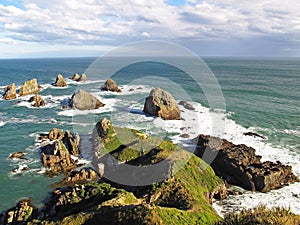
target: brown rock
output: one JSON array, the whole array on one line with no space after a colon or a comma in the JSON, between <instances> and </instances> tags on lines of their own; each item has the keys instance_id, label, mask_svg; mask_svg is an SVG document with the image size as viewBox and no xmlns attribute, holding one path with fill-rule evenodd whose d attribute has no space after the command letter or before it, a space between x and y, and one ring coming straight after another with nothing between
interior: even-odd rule
<instances>
[{"instance_id":1,"label":"brown rock","mask_svg":"<svg viewBox=\"0 0 300 225\"><path fill-rule=\"evenodd\" d=\"M58 87L66 87L67 85L67 84L64 78L61 74L58 74L54 85Z\"/></svg>"},{"instance_id":2,"label":"brown rock","mask_svg":"<svg viewBox=\"0 0 300 225\"><path fill-rule=\"evenodd\" d=\"M26 222L30 220L34 209L32 205L32 199L21 200L14 208L8 210L6 213L4 224L27 224Z\"/></svg>"},{"instance_id":3,"label":"brown rock","mask_svg":"<svg viewBox=\"0 0 300 225\"><path fill-rule=\"evenodd\" d=\"M185 138L189 138L191 136L188 134L183 134L181 135L180 136L180 137Z\"/></svg>"},{"instance_id":4,"label":"brown rock","mask_svg":"<svg viewBox=\"0 0 300 225\"><path fill-rule=\"evenodd\" d=\"M128 92L131 92L135 90L132 88L128 90L130 91Z\"/></svg>"},{"instance_id":5,"label":"brown rock","mask_svg":"<svg viewBox=\"0 0 300 225\"><path fill-rule=\"evenodd\" d=\"M40 88L37 82L37 79L31 79L33 80L29 80L24 83L21 87L19 91L19 95L22 96L31 94L35 94L39 92L40 90Z\"/></svg>"},{"instance_id":6,"label":"brown rock","mask_svg":"<svg viewBox=\"0 0 300 225\"><path fill-rule=\"evenodd\" d=\"M102 118L95 126L93 134L102 138L106 137L108 134L109 132L110 134L110 136L115 136L116 134L112 124L112 122L105 118Z\"/></svg>"},{"instance_id":7,"label":"brown rock","mask_svg":"<svg viewBox=\"0 0 300 225\"><path fill-rule=\"evenodd\" d=\"M48 138L52 141L53 140L59 140L63 138L64 137L63 130L57 128L53 128L48 134Z\"/></svg>"},{"instance_id":8,"label":"brown rock","mask_svg":"<svg viewBox=\"0 0 300 225\"><path fill-rule=\"evenodd\" d=\"M110 79L108 79L101 88L101 90L105 91L120 92L121 92L121 91L118 86L115 82L114 80Z\"/></svg>"},{"instance_id":9,"label":"brown rock","mask_svg":"<svg viewBox=\"0 0 300 225\"><path fill-rule=\"evenodd\" d=\"M11 84L4 89L5 93L3 95L3 99L6 100L11 100L16 98L16 87L15 83L13 83Z\"/></svg>"},{"instance_id":10,"label":"brown rock","mask_svg":"<svg viewBox=\"0 0 300 225\"><path fill-rule=\"evenodd\" d=\"M292 167L283 165L279 162L275 163L271 162L261 162L261 156L256 155L254 149L245 145L236 145L224 139L208 136L210 135L199 135L197 139L197 147L195 154L211 165L217 175L221 177L231 184L243 187L248 190L266 192L283 186L287 184L295 182L300 180L292 173Z\"/></svg>"},{"instance_id":11,"label":"brown rock","mask_svg":"<svg viewBox=\"0 0 300 225\"><path fill-rule=\"evenodd\" d=\"M263 139L267 139L261 135L258 134L253 132L246 132L244 133L243 134L243 135L248 136L258 137Z\"/></svg>"},{"instance_id":12,"label":"brown rock","mask_svg":"<svg viewBox=\"0 0 300 225\"><path fill-rule=\"evenodd\" d=\"M98 174L92 169L82 169L79 171L75 171L75 170L70 172L68 176L61 182L65 183L76 183L80 182L87 181L97 180L98 178Z\"/></svg>"},{"instance_id":13,"label":"brown rock","mask_svg":"<svg viewBox=\"0 0 300 225\"><path fill-rule=\"evenodd\" d=\"M177 120L181 119L180 112L179 108L177 103L171 94L168 92L159 88L156 88L152 90L150 94L146 99L143 110L146 115L155 116L160 117L165 120Z\"/></svg>"},{"instance_id":14,"label":"brown rock","mask_svg":"<svg viewBox=\"0 0 300 225\"><path fill-rule=\"evenodd\" d=\"M97 99L96 97L85 91L80 89L74 93L71 99L70 105L73 109L74 108L81 110L88 110L97 109L104 106L106 104L104 104Z\"/></svg>"},{"instance_id":15,"label":"brown rock","mask_svg":"<svg viewBox=\"0 0 300 225\"><path fill-rule=\"evenodd\" d=\"M42 95L37 94L36 95L30 98L28 102L32 102L33 103L32 106L36 107L45 106L46 104L45 100L40 96Z\"/></svg>"},{"instance_id":16,"label":"brown rock","mask_svg":"<svg viewBox=\"0 0 300 225\"><path fill-rule=\"evenodd\" d=\"M12 159L16 158L19 159L27 159L23 157L25 156L25 153L24 152L20 151L21 152L17 152L10 154L9 158Z\"/></svg>"},{"instance_id":17,"label":"brown rock","mask_svg":"<svg viewBox=\"0 0 300 225\"><path fill-rule=\"evenodd\" d=\"M226 198L227 196L227 192L226 185L224 184L219 185L216 189L215 189L207 194L208 199L210 203L212 203L213 199L222 200Z\"/></svg>"},{"instance_id":18,"label":"brown rock","mask_svg":"<svg viewBox=\"0 0 300 225\"><path fill-rule=\"evenodd\" d=\"M63 140L63 142L68 150L70 154L76 156L80 154L78 146L79 146L80 138L77 132L75 135L71 134L71 132L67 130L64 135Z\"/></svg>"}]
</instances>

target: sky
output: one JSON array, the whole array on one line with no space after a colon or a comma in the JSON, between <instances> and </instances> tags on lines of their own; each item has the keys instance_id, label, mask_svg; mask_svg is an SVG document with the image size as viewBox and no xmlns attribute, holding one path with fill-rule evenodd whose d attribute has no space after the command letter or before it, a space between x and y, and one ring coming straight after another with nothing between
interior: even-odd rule
<instances>
[{"instance_id":1,"label":"sky","mask_svg":"<svg viewBox=\"0 0 300 225\"><path fill-rule=\"evenodd\" d=\"M205 0L63 0L0 0L0 58L49 57L75 57L100 56L120 45L138 41L151 40L172 42L189 49L201 56L295 57L300 57L300 0L294 0Z\"/></svg>"}]
</instances>

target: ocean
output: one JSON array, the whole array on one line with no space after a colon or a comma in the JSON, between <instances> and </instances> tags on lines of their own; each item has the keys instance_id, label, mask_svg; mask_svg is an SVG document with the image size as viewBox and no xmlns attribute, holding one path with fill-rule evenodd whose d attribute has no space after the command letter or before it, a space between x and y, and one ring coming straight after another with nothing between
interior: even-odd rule
<instances>
[{"instance_id":1,"label":"ocean","mask_svg":"<svg viewBox=\"0 0 300 225\"><path fill-rule=\"evenodd\" d=\"M36 205L41 205L52 189L51 185L63 177L50 178L45 175L45 170L40 163L40 155L36 139L40 133L47 132L54 127L82 134L88 134L96 122L103 117L111 119L114 125L130 127L140 130L149 134L169 139L183 146L187 146L188 140L180 135L184 133L189 135L191 139L200 133L212 134L214 123L220 120L224 125L222 129L222 137L236 143L242 143L255 148L263 160L279 161L292 166L295 174L300 177L300 100L300 58L202 58L219 83L223 95L226 108L220 110L211 108L204 89L210 88L209 83L198 84L186 73L178 68L158 62L151 61L132 64L118 70L112 74L103 74L104 70L95 71L95 58L59 58L55 59L0 59L0 92L3 92L4 87L14 82L19 87L28 79L37 78L43 89L40 93L47 101L47 106L39 108L33 108L27 101L30 96L26 96L10 101L0 100L0 212L15 205L17 201L24 197L32 197ZM248 192L242 195L232 196L225 200L214 203L214 207L220 214L229 211L234 211L243 207L248 208L264 204L271 207L276 206L282 206L290 208L294 212L300 214L300 184L298 183L264 194ZM188 100L196 109L192 111L181 108L183 121L164 121L158 118L146 117L142 112L144 101L153 87L160 87L167 90L178 100ZM93 111L61 110L61 102L67 101L77 89L86 89L107 105L102 108ZM58 88L51 85L59 72L66 78L71 77L75 73L87 73L88 81L80 84L67 79L68 87L64 88ZM110 75L122 88L122 93L101 92L100 87ZM24 151L27 160L9 160L10 153ZM249 130L263 135L266 139L242 135ZM82 153L86 161L91 160L87 151ZM112 63L123 59L112 59ZM101 68L108 64L100 64ZM28 168L24 172L21 168Z\"/></svg>"}]
</instances>

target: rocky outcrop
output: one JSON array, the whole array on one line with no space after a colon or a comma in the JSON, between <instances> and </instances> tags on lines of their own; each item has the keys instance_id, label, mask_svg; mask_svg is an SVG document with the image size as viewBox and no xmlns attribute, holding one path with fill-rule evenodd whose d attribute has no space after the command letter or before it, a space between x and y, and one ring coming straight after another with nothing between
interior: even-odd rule
<instances>
[{"instance_id":1,"label":"rocky outcrop","mask_svg":"<svg viewBox=\"0 0 300 225\"><path fill-rule=\"evenodd\" d=\"M37 94L36 95L30 98L28 102L31 102L32 104L32 106L37 107L45 106L46 105L46 101L43 99L41 95Z\"/></svg>"},{"instance_id":2,"label":"rocky outcrop","mask_svg":"<svg viewBox=\"0 0 300 225\"><path fill-rule=\"evenodd\" d=\"M3 224L9 224L13 225L22 224L26 224L26 222L30 220L34 210L34 208L32 205L32 199L26 199L17 203L16 207L9 209L5 214Z\"/></svg>"},{"instance_id":3,"label":"rocky outcrop","mask_svg":"<svg viewBox=\"0 0 300 225\"><path fill-rule=\"evenodd\" d=\"M67 85L67 84L64 78L61 74L58 74L55 82L54 86L61 87L66 87Z\"/></svg>"},{"instance_id":4,"label":"rocky outcrop","mask_svg":"<svg viewBox=\"0 0 300 225\"><path fill-rule=\"evenodd\" d=\"M191 104L186 101L181 101L180 100L179 105L181 105L186 109L190 110L194 110L195 109L192 104Z\"/></svg>"},{"instance_id":5,"label":"rocky outcrop","mask_svg":"<svg viewBox=\"0 0 300 225\"><path fill-rule=\"evenodd\" d=\"M110 79L108 79L103 85L101 88L101 90L105 91L120 92L121 92L121 91L118 86L115 82L114 80Z\"/></svg>"},{"instance_id":6,"label":"rocky outcrop","mask_svg":"<svg viewBox=\"0 0 300 225\"><path fill-rule=\"evenodd\" d=\"M181 119L180 112L177 102L175 100L172 95L168 92L159 88L156 88L152 90L150 94L146 99L143 110L146 115L160 117L165 120L177 120Z\"/></svg>"},{"instance_id":7,"label":"rocky outcrop","mask_svg":"<svg viewBox=\"0 0 300 225\"><path fill-rule=\"evenodd\" d=\"M207 197L210 203L214 202L213 201L213 199L222 200L224 200L227 196L227 189L225 184L220 184L219 186L212 191L207 193Z\"/></svg>"},{"instance_id":8,"label":"rocky outcrop","mask_svg":"<svg viewBox=\"0 0 300 225\"><path fill-rule=\"evenodd\" d=\"M102 138L106 137L109 132L111 137L115 136L116 134L112 125L112 122L105 118L102 118L95 126L93 133L96 138L98 136Z\"/></svg>"},{"instance_id":9,"label":"rocky outcrop","mask_svg":"<svg viewBox=\"0 0 300 225\"><path fill-rule=\"evenodd\" d=\"M62 171L70 171L76 167L76 161L70 155L77 156L80 154L79 148L79 144L80 138L78 134L73 135L70 131L66 130L64 134L62 129L53 128L46 136L52 141L49 143L44 144L41 148L42 160L43 165L48 168L52 171L52 173L56 174Z\"/></svg>"},{"instance_id":10,"label":"rocky outcrop","mask_svg":"<svg viewBox=\"0 0 300 225\"><path fill-rule=\"evenodd\" d=\"M70 106L73 108L81 110L88 110L97 109L104 106L106 104L104 104L97 99L96 97L85 91L80 89L81 90L76 91L73 95L70 102Z\"/></svg>"},{"instance_id":11,"label":"rocky outcrop","mask_svg":"<svg viewBox=\"0 0 300 225\"><path fill-rule=\"evenodd\" d=\"M261 156L256 155L254 149L245 145L236 145L224 139L208 136L210 135L199 135L197 139L197 146L195 154L210 163L216 174L224 179L229 183L235 185L240 186L248 190L266 192L283 186L287 184L295 182L300 180L292 173L292 168L289 166L283 165L279 162L261 162ZM212 157L215 157L211 163Z\"/></svg>"},{"instance_id":12,"label":"rocky outcrop","mask_svg":"<svg viewBox=\"0 0 300 225\"><path fill-rule=\"evenodd\" d=\"M39 92L40 91L40 87L37 82L37 79L32 79L27 81L21 86L21 87L19 91L19 96L22 96L31 94L35 94Z\"/></svg>"},{"instance_id":13,"label":"rocky outcrop","mask_svg":"<svg viewBox=\"0 0 300 225\"><path fill-rule=\"evenodd\" d=\"M80 75L77 73L75 73L72 78L69 78L73 80L73 81L82 82L87 80L87 78L86 74L82 73L84 74Z\"/></svg>"},{"instance_id":14,"label":"rocky outcrop","mask_svg":"<svg viewBox=\"0 0 300 225\"><path fill-rule=\"evenodd\" d=\"M3 99L6 100L11 100L16 98L17 97L16 94L16 87L15 83L13 83L11 84L4 89Z\"/></svg>"},{"instance_id":15,"label":"rocky outcrop","mask_svg":"<svg viewBox=\"0 0 300 225\"><path fill-rule=\"evenodd\" d=\"M69 175L63 180L63 183L76 183L90 181L96 181L98 178L98 174L92 169L83 169L79 171L71 171Z\"/></svg>"}]
</instances>

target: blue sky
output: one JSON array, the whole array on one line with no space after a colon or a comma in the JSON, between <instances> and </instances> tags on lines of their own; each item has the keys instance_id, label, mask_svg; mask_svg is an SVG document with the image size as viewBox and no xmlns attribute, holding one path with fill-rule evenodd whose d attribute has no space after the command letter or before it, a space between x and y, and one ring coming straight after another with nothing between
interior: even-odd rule
<instances>
[{"instance_id":1,"label":"blue sky","mask_svg":"<svg viewBox=\"0 0 300 225\"><path fill-rule=\"evenodd\" d=\"M32 57L85 56L100 56L117 46L136 41L151 40L157 40L173 42L188 48L202 56L268 56L273 57L300 56L300 1L296 0L254 0L250 1L240 0L128 0L70 0L66 1L56 0L0 0L0 58Z\"/></svg>"}]
</instances>

